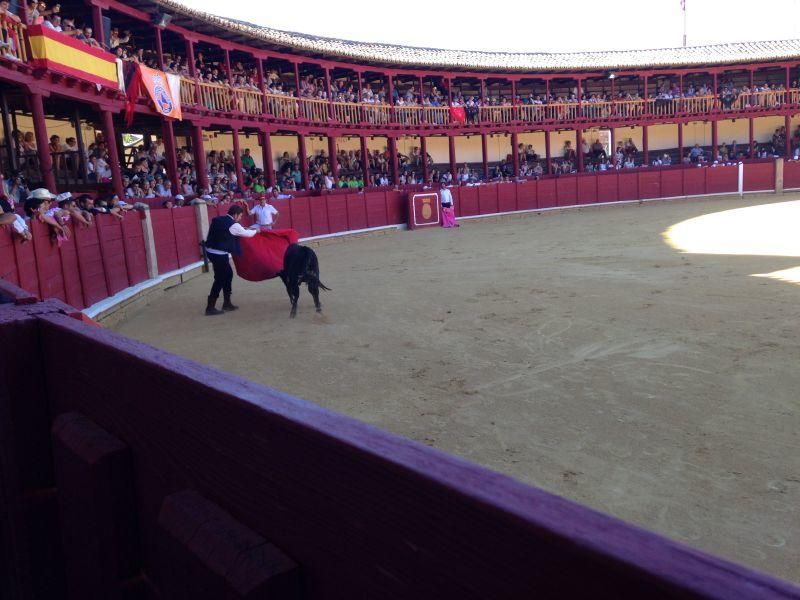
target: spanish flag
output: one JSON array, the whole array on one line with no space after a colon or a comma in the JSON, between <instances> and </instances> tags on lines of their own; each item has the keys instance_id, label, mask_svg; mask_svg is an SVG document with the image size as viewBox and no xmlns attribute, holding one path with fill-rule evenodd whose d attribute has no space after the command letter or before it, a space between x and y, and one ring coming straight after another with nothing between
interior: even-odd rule
<instances>
[{"instance_id":1,"label":"spanish flag","mask_svg":"<svg viewBox=\"0 0 800 600\"><path fill-rule=\"evenodd\" d=\"M62 33L40 25L35 25L27 28L33 66L66 74L99 85L119 89L120 85L117 72L116 58L113 54L88 45Z\"/></svg>"}]
</instances>

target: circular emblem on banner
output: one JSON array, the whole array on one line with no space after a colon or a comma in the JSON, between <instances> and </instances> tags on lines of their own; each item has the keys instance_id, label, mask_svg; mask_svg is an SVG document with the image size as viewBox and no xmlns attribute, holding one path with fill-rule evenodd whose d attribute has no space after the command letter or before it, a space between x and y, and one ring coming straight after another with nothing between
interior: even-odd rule
<instances>
[{"instance_id":1,"label":"circular emblem on banner","mask_svg":"<svg viewBox=\"0 0 800 600\"><path fill-rule=\"evenodd\" d=\"M159 111L166 115L170 114L173 109L173 103L170 94L160 85L156 85L154 88L154 95L156 104Z\"/></svg>"},{"instance_id":2,"label":"circular emblem on banner","mask_svg":"<svg viewBox=\"0 0 800 600\"><path fill-rule=\"evenodd\" d=\"M432 217L432 211L431 204L429 200L424 200L423 205L421 211L423 219L428 220Z\"/></svg>"}]
</instances>

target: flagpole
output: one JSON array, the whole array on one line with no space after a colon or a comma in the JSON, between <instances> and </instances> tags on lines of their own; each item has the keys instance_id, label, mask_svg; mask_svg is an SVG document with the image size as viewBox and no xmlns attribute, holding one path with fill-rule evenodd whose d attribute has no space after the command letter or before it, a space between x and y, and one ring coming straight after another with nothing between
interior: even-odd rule
<instances>
[{"instance_id":1,"label":"flagpole","mask_svg":"<svg viewBox=\"0 0 800 600\"><path fill-rule=\"evenodd\" d=\"M683 47L687 47L687 21L686 4L686 0L682 0L681 5L682 3L683 15Z\"/></svg>"}]
</instances>

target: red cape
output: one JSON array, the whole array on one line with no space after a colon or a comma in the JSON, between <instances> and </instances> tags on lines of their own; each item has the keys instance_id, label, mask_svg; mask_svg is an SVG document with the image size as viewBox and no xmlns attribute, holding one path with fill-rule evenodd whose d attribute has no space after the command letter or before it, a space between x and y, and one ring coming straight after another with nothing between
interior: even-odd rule
<instances>
[{"instance_id":1,"label":"red cape","mask_svg":"<svg viewBox=\"0 0 800 600\"><path fill-rule=\"evenodd\" d=\"M263 230L253 237L239 239L242 255L233 257L237 273L241 278L250 281L262 281L276 277L283 268L284 255L289 245L298 242L299 235L294 229L280 229L278 230Z\"/></svg>"}]
</instances>

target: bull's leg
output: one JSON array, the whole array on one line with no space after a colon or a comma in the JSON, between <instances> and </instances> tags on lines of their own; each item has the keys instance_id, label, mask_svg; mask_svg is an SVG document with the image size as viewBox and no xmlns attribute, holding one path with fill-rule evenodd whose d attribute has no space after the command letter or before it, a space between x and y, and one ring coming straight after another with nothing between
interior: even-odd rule
<instances>
[{"instance_id":1,"label":"bull's leg","mask_svg":"<svg viewBox=\"0 0 800 600\"><path fill-rule=\"evenodd\" d=\"M289 292L291 303L290 319L296 317L298 298L299 300L299 284L293 284Z\"/></svg>"},{"instance_id":2,"label":"bull's leg","mask_svg":"<svg viewBox=\"0 0 800 600\"><path fill-rule=\"evenodd\" d=\"M314 278L308 281L307 285L309 293L311 294L313 298L314 304L318 313L322 311L322 307L319 298L319 286L318 279Z\"/></svg>"}]
</instances>

